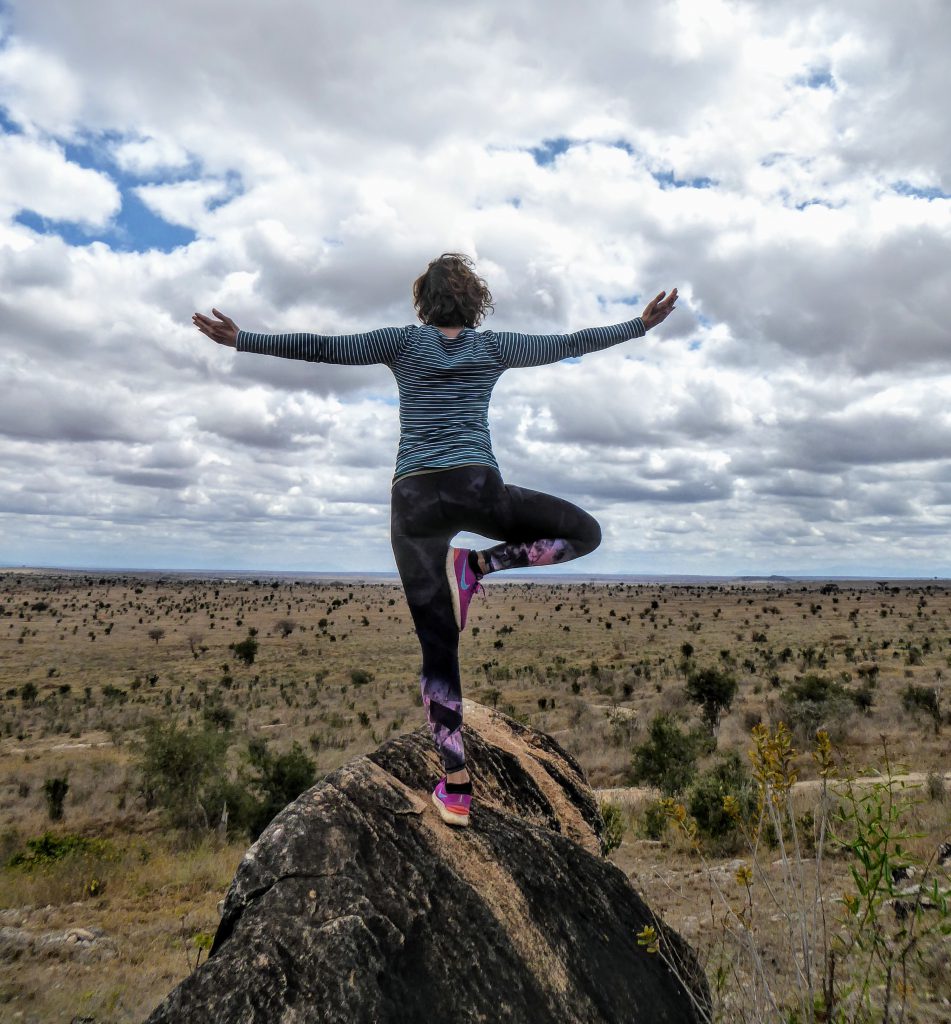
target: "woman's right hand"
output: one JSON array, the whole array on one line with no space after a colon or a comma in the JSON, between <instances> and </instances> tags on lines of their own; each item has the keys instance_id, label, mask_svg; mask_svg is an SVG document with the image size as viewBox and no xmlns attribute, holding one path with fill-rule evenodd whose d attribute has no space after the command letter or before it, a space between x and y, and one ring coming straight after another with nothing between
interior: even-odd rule
<instances>
[{"instance_id":1,"label":"woman's right hand","mask_svg":"<svg viewBox=\"0 0 951 1024\"><path fill-rule=\"evenodd\" d=\"M214 320L197 312L193 314L193 323L201 332L216 342L229 347L235 347L239 329L232 319L213 308L212 313L218 319Z\"/></svg>"}]
</instances>

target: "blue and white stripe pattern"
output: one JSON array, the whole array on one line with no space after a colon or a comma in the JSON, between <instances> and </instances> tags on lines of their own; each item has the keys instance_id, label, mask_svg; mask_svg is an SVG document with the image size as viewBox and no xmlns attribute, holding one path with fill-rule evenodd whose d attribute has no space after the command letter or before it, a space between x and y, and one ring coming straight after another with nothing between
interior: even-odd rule
<instances>
[{"instance_id":1,"label":"blue and white stripe pattern","mask_svg":"<svg viewBox=\"0 0 951 1024\"><path fill-rule=\"evenodd\" d=\"M499 468L492 450L488 421L488 408L493 388L505 369L538 366L597 351L646 334L643 322L639 316L622 324L557 335L531 335L464 328L456 339L447 338L437 327L422 325L380 329L360 334L329 336L307 333L270 335L240 331L237 338L237 350L301 360L352 365L385 364L393 371L399 390L401 432L394 479L419 470L447 468L469 464L481 464Z\"/></svg>"}]
</instances>

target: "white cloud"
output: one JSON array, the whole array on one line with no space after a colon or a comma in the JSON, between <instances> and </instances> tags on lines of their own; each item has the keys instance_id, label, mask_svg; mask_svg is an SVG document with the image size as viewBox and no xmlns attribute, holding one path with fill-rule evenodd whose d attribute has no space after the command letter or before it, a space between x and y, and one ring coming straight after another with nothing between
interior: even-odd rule
<instances>
[{"instance_id":1,"label":"white cloud","mask_svg":"<svg viewBox=\"0 0 951 1024\"><path fill-rule=\"evenodd\" d=\"M114 147L114 156L118 165L122 170L142 176L156 171L185 167L189 162L189 157L186 151L172 139L148 137L144 139L127 140Z\"/></svg>"},{"instance_id":2,"label":"white cloud","mask_svg":"<svg viewBox=\"0 0 951 1024\"><path fill-rule=\"evenodd\" d=\"M240 7L209 0L129 7L114 0L15 0L0 58L0 102L25 134L0 136L0 339L13 381L0 420L5 439L0 508L8 523L0 560L26 550L67 562L70 549L112 565L141 558L338 568L390 567L386 505L397 432L394 383L386 368L330 367L230 353L195 334L189 313L217 304L248 329L342 332L414 320L408 286L434 254L452 248L474 253L496 296L495 328L557 331L627 317L657 289L680 285L682 306L656 335L573 364L505 374L490 413L497 451L508 479L586 502L604 519L607 542L584 566L594 571L937 570L935 538L950 527L949 424L939 397L951 386L949 251L951 236L946 119L948 10L936 0L921 0L912 18L888 2L710 2L485 5L311 4L296 0ZM119 191L102 168L134 185L150 212L199 236L170 254L71 246L11 223L20 210L100 228L118 213ZM65 143L80 139L100 163L84 168L66 158Z\"/></svg>"},{"instance_id":3,"label":"white cloud","mask_svg":"<svg viewBox=\"0 0 951 1024\"><path fill-rule=\"evenodd\" d=\"M117 187L106 175L80 167L67 160L59 146L18 135L0 135L0 214L10 217L23 210L30 210L46 218L70 221L94 227L104 225L119 208L121 201Z\"/></svg>"}]
</instances>

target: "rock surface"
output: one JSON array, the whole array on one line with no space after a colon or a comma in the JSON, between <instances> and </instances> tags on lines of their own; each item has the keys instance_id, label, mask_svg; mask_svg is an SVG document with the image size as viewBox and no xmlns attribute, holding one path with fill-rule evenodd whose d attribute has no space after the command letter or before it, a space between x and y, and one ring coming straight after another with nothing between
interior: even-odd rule
<instances>
[{"instance_id":1,"label":"rock surface","mask_svg":"<svg viewBox=\"0 0 951 1024\"><path fill-rule=\"evenodd\" d=\"M441 769L425 726L337 769L281 812L246 854L231 885L209 959L173 991L148 1019L148 1024L176 1022L400 1022L625 1022L690 1024L700 1019L693 1005L708 999L692 954L675 933L661 927L667 949L675 951L693 981L689 993L661 957L640 949L635 934L654 917L621 871L600 855L601 818L580 767L555 741L485 707L465 701L465 743L476 794L469 829L443 825L429 797Z\"/></svg>"}]
</instances>

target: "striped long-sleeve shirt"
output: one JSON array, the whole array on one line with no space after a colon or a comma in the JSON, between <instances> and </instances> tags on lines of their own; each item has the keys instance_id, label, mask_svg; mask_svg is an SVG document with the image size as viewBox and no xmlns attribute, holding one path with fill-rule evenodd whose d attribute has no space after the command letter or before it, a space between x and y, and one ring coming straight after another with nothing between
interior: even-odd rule
<instances>
[{"instance_id":1,"label":"striped long-sleeve shirt","mask_svg":"<svg viewBox=\"0 0 951 1024\"><path fill-rule=\"evenodd\" d=\"M645 334L644 322L638 317L622 324L557 335L531 335L466 328L454 339L447 338L438 328L427 325L377 329L367 333L337 336L300 333L270 335L239 331L237 339L237 350L310 361L353 365L386 364L395 376L399 389L401 430L394 479L422 470L449 468L473 463L499 467L493 453L488 422L488 407L493 389L505 369L538 366L600 350Z\"/></svg>"}]
</instances>

